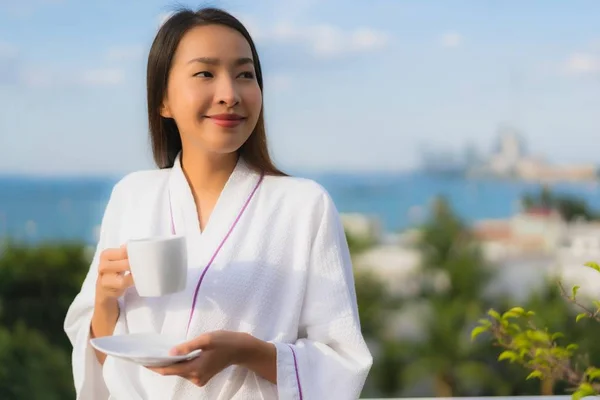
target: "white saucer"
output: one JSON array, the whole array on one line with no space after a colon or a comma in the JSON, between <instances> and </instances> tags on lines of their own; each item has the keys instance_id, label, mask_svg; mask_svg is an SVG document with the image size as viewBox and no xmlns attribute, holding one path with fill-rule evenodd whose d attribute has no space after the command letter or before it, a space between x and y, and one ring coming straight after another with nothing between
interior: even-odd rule
<instances>
[{"instance_id":1,"label":"white saucer","mask_svg":"<svg viewBox=\"0 0 600 400\"><path fill-rule=\"evenodd\" d=\"M201 350L196 350L185 355L171 356L168 353L172 348L181 343L181 340L168 336L151 333L119 335L96 338L90 340L91 345L96 349L108 355L133 362L148 367L160 367L172 364L177 362L190 360L196 357L200 354Z\"/></svg>"}]
</instances>

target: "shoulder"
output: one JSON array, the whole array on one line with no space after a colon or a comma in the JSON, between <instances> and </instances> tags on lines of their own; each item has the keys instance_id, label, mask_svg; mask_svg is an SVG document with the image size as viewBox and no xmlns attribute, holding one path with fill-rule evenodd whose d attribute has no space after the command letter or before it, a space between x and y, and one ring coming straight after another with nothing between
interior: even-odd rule
<instances>
[{"instance_id":1,"label":"shoulder","mask_svg":"<svg viewBox=\"0 0 600 400\"><path fill-rule=\"evenodd\" d=\"M122 177L113 187L111 196L111 200L118 201L116 202L124 201L133 197L146 196L151 193L151 191L161 190L167 182L170 170L171 169L158 169L154 170L140 170L129 173Z\"/></svg>"},{"instance_id":2,"label":"shoulder","mask_svg":"<svg viewBox=\"0 0 600 400\"><path fill-rule=\"evenodd\" d=\"M168 180L169 170L144 170L132 172L127 174L117 181L113 186L111 194L105 209L102 225L106 235L117 238L113 240L114 244L120 243L128 236L123 229L128 229L132 224L125 221L131 222L133 218L137 215L137 210L146 210L148 204L152 204L152 199L155 198L157 193L162 190Z\"/></svg>"},{"instance_id":3,"label":"shoulder","mask_svg":"<svg viewBox=\"0 0 600 400\"><path fill-rule=\"evenodd\" d=\"M276 201L290 211L297 211L304 210L308 211L312 214L321 216L325 213L331 211L337 212L333 201L328 191L319 183L314 180L306 178L287 176L266 176L263 183L270 199Z\"/></svg>"},{"instance_id":4,"label":"shoulder","mask_svg":"<svg viewBox=\"0 0 600 400\"><path fill-rule=\"evenodd\" d=\"M327 190L319 183L311 179L299 177L287 176L265 176L263 184L270 193L270 194L280 196L286 198L297 198L303 201L318 201L324 197L329 197Z\"/></svg>"}]
</instances>

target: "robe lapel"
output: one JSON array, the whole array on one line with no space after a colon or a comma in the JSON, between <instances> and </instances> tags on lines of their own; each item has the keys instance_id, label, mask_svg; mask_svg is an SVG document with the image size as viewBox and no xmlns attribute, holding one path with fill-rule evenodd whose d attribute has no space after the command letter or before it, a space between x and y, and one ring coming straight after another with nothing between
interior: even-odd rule
<instances>
[{"instance_id":1,"label":"robe lapel","mask_svg":"<svg viewBox=\"0 0 600 400\"><path fill-rule=\"evenodd\" d=\"M176 158L169 177L168 194L169 208L173 233L185 235L188 239L193 241L198 239L201 233L198 221L198 215L193 195L182 168L180 160L180 154Z\"/></svg>"},{"instance_id":2,"label":"robe lapel","mask_svg":"<svg viewBox=\"0 0 600 400\"><path fill-rule=\"evenodd\" d=\"M191 190L183 173L178 156L171 172L169 188L175 233L186 235L188 254L188 277L185 291L171 296L167 314L164 323L162 333L172 335L186 339L186 331L190 314L192 310L195 290L200 279L204 282L211 269L206 267L236 221L241 211L260 180L261 175L251 169L241 157L236 167L229 178L217 201L203 232L200 231L196 208ZM194 323L201 313L197 306L202 298L202 282L196 298L196 308L187 338L195 336L199 333L193 329ZM226 242L216 257L215 262L224 255ZM243 214L240 219L244 218Z\"/></svg>"}]
</instances>

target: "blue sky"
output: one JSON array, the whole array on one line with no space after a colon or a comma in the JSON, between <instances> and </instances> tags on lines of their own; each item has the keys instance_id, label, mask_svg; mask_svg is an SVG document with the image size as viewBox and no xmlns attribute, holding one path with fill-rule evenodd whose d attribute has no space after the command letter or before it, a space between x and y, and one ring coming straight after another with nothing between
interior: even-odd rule
<instances>
[{"instance_id":1,"label":"blue sky","mask_svg":"<svg viewBox=\"0 0 600 400\"><path fill-rule=\"evenodd\" d=\"M192 6L211 5L223 7L245 20L256 39L266 76L265 107L273 156L283 168L294 170L402 170L416 166L423 144L457 150L469 142L486 152L492 144L499 124L509 122L525 133L530 149L558 163L597 163L600 158L600 52L600 2L592 0L553 1L379 0L360 1L322 0L238 0L203 2L39 0L0 0L0 172L50 175L117 174L152 166L146 131L144 77L146 52L163 16L177 4Z\"/></svg>"}]
</instances>

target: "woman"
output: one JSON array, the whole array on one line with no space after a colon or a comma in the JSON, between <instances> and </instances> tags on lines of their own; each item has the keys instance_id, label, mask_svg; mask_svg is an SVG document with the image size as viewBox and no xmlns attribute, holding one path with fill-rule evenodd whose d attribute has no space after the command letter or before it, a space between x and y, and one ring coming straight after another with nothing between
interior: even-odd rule
<instances>
[{"instance_id":1,"label":"woman","mask_svg":"<svg viewBox=\"0 0 600 400\"><path fill-rule=\"evenodd\" d=\"M323 188L310 180L288 177L273 165L267 149L262 106L262 75L258 55L248 32L237 19L218 9L206 8L196 12L185 10L176 13L161 27L150 50L147 74L148 113L153 154L160 169L129 174L115 185L103 217L99 245L87 276L66 317L65 329L73 345L73 372L78 399L308 399L357 399L373 361L361 334L350 259L344 232L333 202ZM131 238L183 233L188 243L188 286L183 293L155 298L139 297L131 277L124 244ZM183 335L187 338L174 352L203 351L197 359L161 368L147 368L96 352L89 344L90 338L142 332Z\"/></svg>"}]
</instances>

